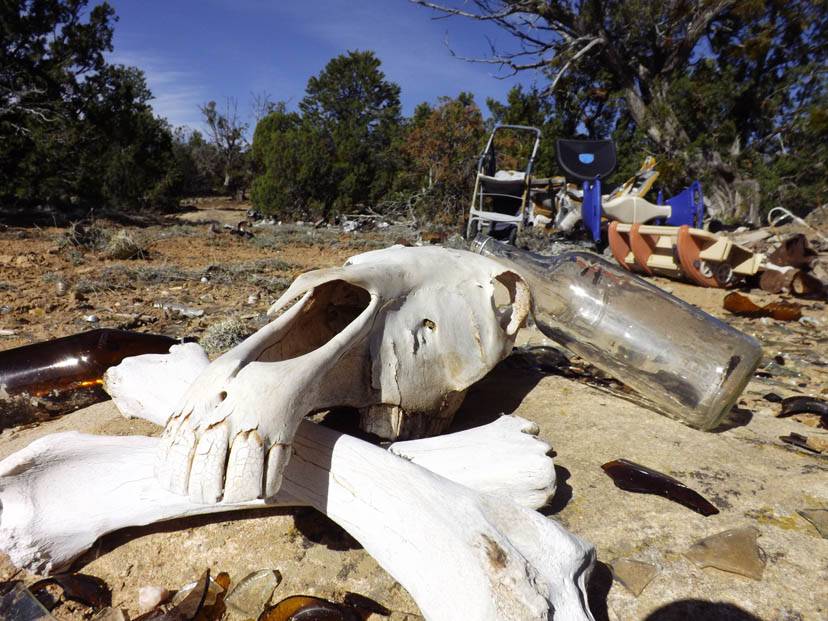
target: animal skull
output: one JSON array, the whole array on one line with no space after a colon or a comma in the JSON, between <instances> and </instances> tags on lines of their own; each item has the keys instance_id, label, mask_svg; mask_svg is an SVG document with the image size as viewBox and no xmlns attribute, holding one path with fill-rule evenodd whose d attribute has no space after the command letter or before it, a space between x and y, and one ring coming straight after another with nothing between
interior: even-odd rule
<instances>
[{"instance_id":1,"label":"animal skull","mask_svg":"<svg viewBox=\"0 0 828 621\"><path fill-rule=\"evenodd\" d=\"M529 288L517 274L484 257L463 251L431 247L414 248L394 247L352 257L343 267L313 271L300 276L268 312L282 315L209 365L188 390L167 424L158 453L155 473L164 487L200 503L235 502L271 497L279 490L297 427L305 415L343 405L360 409L362 428L390 439L426 436L444 432L468 388L510 352L516 334L530 310ZM495 300L496 282L509 292L509 303L500 307Z\"/></svg>"}]
</instances>

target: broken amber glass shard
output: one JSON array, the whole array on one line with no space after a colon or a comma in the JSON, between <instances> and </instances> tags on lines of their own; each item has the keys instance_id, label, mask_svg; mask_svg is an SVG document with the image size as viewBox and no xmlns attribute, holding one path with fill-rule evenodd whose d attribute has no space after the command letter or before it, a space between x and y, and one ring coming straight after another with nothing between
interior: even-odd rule
<instances>
[{"instance_id":1,"label":"broken amber glass shard","mask_svg":"<svg viewBox=\"0 0 828 621\"><path fill-rule=\"evenodd\" d=\"M759 534L758 529L748 526L724 531L696 542L684 555L699 567L711 567L745 576L757 580L761 580L765 565L764 555L756 540Z\"/></svg>"},{"instance_id":2,"label":"broken amber glass shard","mask_svg":"<svg viewBox=\"0 0 828 621\"><path fill-rule=\"evenodd\" d=\"M612 572L613 579L629 590L633 595L637 597L642 593L644 589L658 573L658 568L654 565L644 562L631 559L618 559L610 564Z\"/></svg>"},{"instance_id":3,"label":"broken amber glass shard","mask_svg":"<svg viewBox=\"0 0 828 621\"><path fill-rule=\"evenodd\" d=\"M822 420L822 426L828 428L828 403L824 400L817 398L805 396L788 397L781 401L781 410L777 416L782 417L806 413L819 415Z\"/></svg>"},{"instance_id":4,"label":"broken amber glass shard","mask_svg":"<svg viewBox=\"0 0 828 621\"><path fill-rule=\"evenodd\" d=\"M801 305L797 304L782 302L774 302L760 307L747 297L737 292L733 292L724 297L723 307L730 312L736 315L755 318L762 317L770 317L774 319L785 321L794 321L799 320L802 316Z\"/></svg>"},{"instance_id":5,"label":"broken amber glass shard","mask_svg":"<svg viewBox=\"0 0 828 621\"><path fill-rule=\"evenodd\" d=\"M811 436L807 437L796 433L791 433L786 436L780 436L779 439L786 443L817 453L828 452L828 438L821 436Z\"/></svg>"},{"instance_id":6,"label":"broken amber glass shard","mask_svg":"<svg viewBox=\"0 0 828 621\"><path fill-rule=\"evenodd\" d=\"M165 336L112 329L99 329L0 352L0 384L9 396L24 393L36 397L46 396L82 388L90 388L101 385L104 372L110 367L119 364L124 358L149 353L166 353L178 340Z\"/></svg>"},{"instance_id":7,"label":"broken amber glass shard","mask_svg":"<svg viewBox=\"0 0 828 621\"><path fill-rule=\"evenodd\" d=\"M104 580L94 576L83 574L65 574L54 576L37 581L29 587L31 592L36 594L50 584L56 584L62 589L64 598L78 602L90 607L98 609L111 605L111 591Z\"/></svg>"},{"instance_id":8,"label":"broken amber glass shard","mask_svg":"<svg viewBox=\"0 0 828 621\"><path fill-rule=\"evenodd\" d=\"M704 516L709 516L719 513L718 509L702 496L679 481L660 472L624 459L619 459L603 464L602 468L612 479L616 486L626 491L659 495L674 501Z\"/></svg>"},{"instance_id":9,"label":"broken amber glass shard","mask_svg":"<svg viewBox=\"0 0 828 621\"><path fill-rule=\"evenodd\" d=\"M225 593L229 587L231 582L229 574L226 572L221 572L215 577L215 582Z\"/></svg>"},{"instance_id":10,"label":"broken amber glass shard","mask_svg":"<svg viewBox=\"0 0 828 621\"><path fill-rule=\"evenodd\" d=\"M350 608L317 597L299 595L286 598L271 608L261 614L258 621L360 621L359 616Z\"/></svg>"},{"instance_id":11,"label":"broken amber glass shard","mask_svg":"<svg viewBox=\"0 0 828 621\"><path fill-rule=\"evenodd\" d=\"M813 525L824 539L828 539L828 509L805 509L797 511L799 514Z\"/></svg>"}]
</instances>

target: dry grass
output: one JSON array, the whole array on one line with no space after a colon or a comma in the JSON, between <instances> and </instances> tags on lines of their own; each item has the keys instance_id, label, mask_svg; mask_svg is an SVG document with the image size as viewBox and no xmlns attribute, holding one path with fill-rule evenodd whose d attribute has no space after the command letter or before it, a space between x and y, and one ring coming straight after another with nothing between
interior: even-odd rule
<instances>
[{"instance_id":1,"label":"dry grass","mask_svg":"<svg viewBox=\"0 0 828 621\"><path fill-rule=\"evenodd\" d=\"M147 252L143 245L138 242L136 238L123 228L113 235L102 250L102 255L108 259L118 260L139 259L146 258Z\"/></svg>"},{"instance_id":2,"label":"dry grass","mask_svg":"<svg viewBox=\"0 0 828 621\"><path fill-rule=\"evenodd\" d=\"M206 350L208 354L217 355L226 351L240 343L250 335L252 331L245 323L236 318L227 318L209 326L204 332L202 336L199 340L199 344Z\"/></svg>"},{"instance_id":3,"label":"dry grass","mask_svg":"<svg viewBox=\"0 0 828 621\"><path fill-rule=\"evenodd\" d=\"M73 249L78 249L90 251L99 251L105 248L112 236L112 231L93 221L88 224L73 222L69 227L58 239L58 245L61 250Z\"/></svg>"},{"instance_id":4,"label":"dry grass","mask_svg":"<svg viewBox=\"0 0 828 621\"><path fill-rule=\"evenodd\" d=\"M259 248L276 249L287 247L306 247L315 246L333 248L346 248L363 251L385 248L396 243L401 239L411 242L417 241L417 232L409 227L393 226L383 229L357 233L345 233L338 227L324 227L317 229L310 226L282 225L268 225L253 228L254 236L250 242Z\"/></svg>"}]
</instances>

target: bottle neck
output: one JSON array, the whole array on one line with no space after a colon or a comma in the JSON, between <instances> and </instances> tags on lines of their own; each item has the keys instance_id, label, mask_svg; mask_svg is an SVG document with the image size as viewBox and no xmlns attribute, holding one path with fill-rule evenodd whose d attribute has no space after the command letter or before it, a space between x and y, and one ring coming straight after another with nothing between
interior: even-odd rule
<instances>
[{"instance_id":1,"label":"bottle neck","mask_svg":"<svg viewBox=\"0 0 828 621\"><path fill-rule=\"evenodd\" d=\"M469 251L494 259L518 271L528 280L532 280L538 276L546 276L571 253L567 252L560 255L547 256L520 249L507 243L501 242L487 235L481 233L468 243Z\"/></svg>"},{"instance_id":2,"label":"bottle neck","mask_svg":"<svg viewBox=\"0 0 828 621\"><path fill-rule=\"evenodd\" d=\"M475 238L468 242L468 250L475 253L483 255L487 255L486 249L487 243L496 241L491 237L482 233L478 233Z\"/></svg>"}]
</instances>

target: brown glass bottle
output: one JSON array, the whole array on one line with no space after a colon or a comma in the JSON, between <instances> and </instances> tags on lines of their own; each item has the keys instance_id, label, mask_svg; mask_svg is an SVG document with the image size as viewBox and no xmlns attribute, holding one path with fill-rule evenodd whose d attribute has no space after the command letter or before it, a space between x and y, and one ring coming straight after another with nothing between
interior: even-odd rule
<instances>
[{"instance_id":1,"label":"brown glass bottle","mask_svg":"<svg viewBox=\"0 0 828 621\"><path fill-rule=\"evenodd\" d=\"M104 372L110 367L119 364L124 358L151 353L166 353L179 340L165 336L113 329L97 329L86 332L0 352L0 395L14 396L23 394L37 398L41 397L58 398L62 395L83 389L96 388L101 385Z\"/></svg>"}]
</instances>

